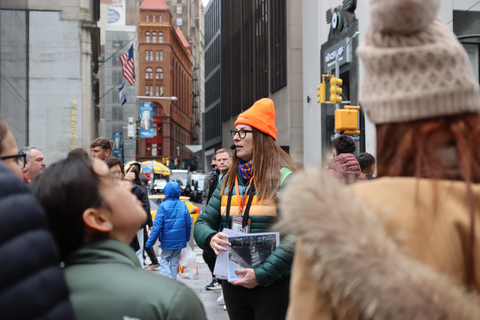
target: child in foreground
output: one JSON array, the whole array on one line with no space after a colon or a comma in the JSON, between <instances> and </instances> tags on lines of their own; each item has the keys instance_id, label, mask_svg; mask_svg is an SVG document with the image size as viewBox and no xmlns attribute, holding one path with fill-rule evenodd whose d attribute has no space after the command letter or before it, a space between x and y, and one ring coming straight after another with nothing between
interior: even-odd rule
<instances>
[{"instance_id":1,"label":"child in foreground","mask_svg":"<svg viewBox=\"0 0 480 320\"><path fill-rule=\"evenodd\" d=\"M192 290L180 283L151 273L140 268L139 262L134 252L129 246L138 229L146 220L146 214L134 195L112 181L107 165L102 160L86 157L74 157L56 163L49 167L39 178L32 191L45 210L52 231L60 249L61 257L65 263L64 272L70 292L70 299L77 320L140 319L175 319L202 320L206 319L203 306Z\"/></svg>"}]
</instances>

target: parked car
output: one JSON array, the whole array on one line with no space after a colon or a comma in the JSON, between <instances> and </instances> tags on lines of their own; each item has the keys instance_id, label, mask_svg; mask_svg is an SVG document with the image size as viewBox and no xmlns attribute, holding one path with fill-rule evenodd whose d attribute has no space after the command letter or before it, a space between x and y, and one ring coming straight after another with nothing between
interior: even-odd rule
<instances>
[{"instance_id":1,"label":"parked car","mask_svg":"<svg viewBox=\"0 0 480 320\"><path fill-rule=\"evenodd\" d=\"M154 182L153 187L151 191L152 194L163 193L163 190L167 183L167 180L163 179L155 179Z\"/></svg>"},{"instance_id":2,"label":"parked car","mask_svg":"<svg viewBox=\"0 0 480 320\"><path fill-rule=\"evenodd\" d=\"M151 212L152 219L154 220L158 209L158 206L165 200L165 196L164 194L160 194L158 195L149 195L149 197ZM200 209L189 201L189 198L181 195L180 200L185 203L190 213L191 218L192 222L192 228L193 230L193 225L196 221L200 213Z\"/></svg>"}]
</instances>

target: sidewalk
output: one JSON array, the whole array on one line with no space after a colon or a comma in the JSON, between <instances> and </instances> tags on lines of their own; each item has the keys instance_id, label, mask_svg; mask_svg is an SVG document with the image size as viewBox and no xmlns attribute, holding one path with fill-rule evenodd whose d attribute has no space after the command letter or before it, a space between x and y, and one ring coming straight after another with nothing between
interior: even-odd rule
<instances>
[{"instance_id":1,"label":"sidewalk","mask_svg":"<svg viewBox=\"0 0 480 320\"><path fill-rule=\"evenodd\" d=\"M223 304L221 305L217 303L217 298L220 296L221 290L206 290L205 286L211 282L211 274L209 269L207 265L204 261L202 255L202 249L195 245L194 250L196 254L196 259L199 271L199 279L194 280L182 279L179 275L176 279L184 283L192 289L197 295L201 301L203 303L208 320L227 320L229 319L227 311L223 310Z\"/></svg>"},{"instance_id":2,"label":"sidewalk","mask_svg":"<svg viewBox=\"0 0 480 320\"><path fill-rule=\"evenodd\" d=\"M223 305L218 304L216 300L220 296L221 290L206 290L205 286L211 282L211 274L202 256L202 250L196 244L193 249L196 254L196 260L199 272L199 278L194 280L184 279L177 275L177 280L185 284L195 292L203 304L208 320L229 320L227 311L223 310ZM160 275L161 275L161 271L150 271ZM147 256L146 262L150 262Z\"/></svg>"}]
</instances>

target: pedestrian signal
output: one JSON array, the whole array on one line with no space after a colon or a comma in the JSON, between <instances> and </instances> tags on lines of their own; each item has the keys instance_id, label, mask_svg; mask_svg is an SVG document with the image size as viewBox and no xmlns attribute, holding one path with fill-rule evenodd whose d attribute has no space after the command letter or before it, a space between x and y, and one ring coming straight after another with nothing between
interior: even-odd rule
<instances>
[{"instance_id":1,"label":"pedestrian signal","mask_svg":"<svg viewBox=\"0 0 480 320\"><path fill-rule=\"evenodd\" d=\"M340 131L345 131L345 134L358 134L361 132L357 130L358 126L358 110L361 108L358 106L345 106L345 109L339 109L335 110L335 130Z\"/></svg>"}]
</instances>

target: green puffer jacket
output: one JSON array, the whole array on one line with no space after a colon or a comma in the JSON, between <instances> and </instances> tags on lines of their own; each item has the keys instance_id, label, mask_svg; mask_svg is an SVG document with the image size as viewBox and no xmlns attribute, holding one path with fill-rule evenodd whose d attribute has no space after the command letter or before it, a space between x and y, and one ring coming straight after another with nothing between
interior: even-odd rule
<instances>
[{"instance_id":1,"label":"green puffer jacket","mask_svg":"<svg viewBox=\"0 0 480 320\"><path fill-rule=\"evenodd\" d=\"M254 269L258 283L262 286L267 286L272 283L290 276L291 269L295 247L296 238L290 235L282 235L280 244L261 266ZM220 194L220 190L223 180L222 179L207 205L196 221L194 229L194 237L197 244L203 249L210 248L209 243L211 238L218 232L227 227L225 212L222 212L222 197ZM262 215L258 212L252 216L252 208L251 208L249 217L251 221L250 233L255 233L272 231L270 227L277 221L278 211L277 208L275 216ZM241 177L240 173L237 172L239 187L239 194L244 195L248 185ZM238 214L230 213L230 219ZM232 198L235 199L235 192Z\"/></svg>"},{"instance_id":2,"label":"green puffer jacket","mask_svg":"<svg viewBox=\"0 0 480 320\"><path fill-rule=\"evenodd\" d=\"M85 245L70 255L66 260L65 276L70 292L70 299L77 320L121 320L128 319L149 320L153 319L172 320L182 319L195 320L205 320L206 316L203 306L193 291L178 281L158 275L140 268L140 264L133 250L126 244L117 240L104 240Z\"/></svg>"}]
</instances>

